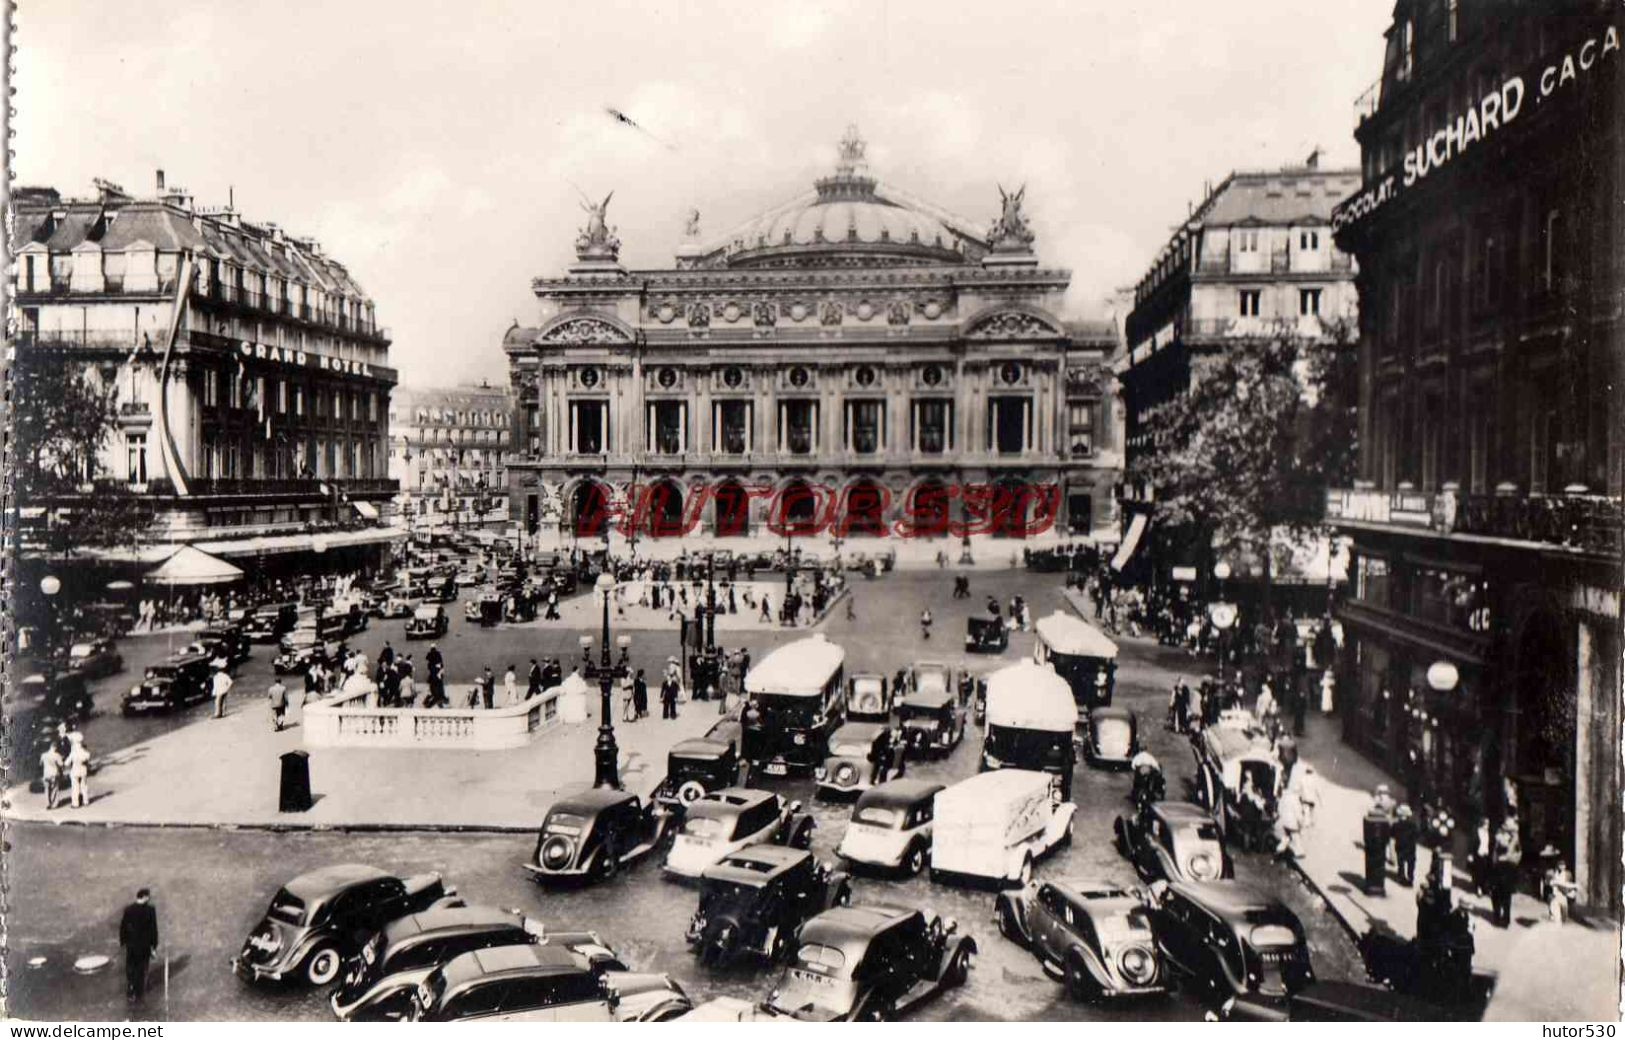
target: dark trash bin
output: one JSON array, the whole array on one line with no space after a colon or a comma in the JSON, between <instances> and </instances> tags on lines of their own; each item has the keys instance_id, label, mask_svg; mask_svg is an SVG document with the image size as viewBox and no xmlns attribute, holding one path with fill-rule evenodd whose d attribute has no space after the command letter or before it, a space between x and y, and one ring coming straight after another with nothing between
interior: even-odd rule
<instances>
[{"instance_id":1,"label":"dark trash bin","mask_svg":"<svg viewBox=\"0 0 1625 1040\"><path fill-rule=\"evenodd\" d=\"M1364 887L1367 895L1380 895L1385 893L1386 870L1386 854L1391 832L1391 820L1386 814L1374 813L1363 817L1363 837L1365 860L1365 872Z\"/></svg>"},{"instance_id":2,"label":"dark trash bin","mask_svg":"<svg viewBox=\"0 0 1625 1040\"><path fill-rule=\"evenodd\" d=\"M279 812L307 812L313 805L310 781L308 752L296 750L281 754L281 777L279 803Z\"/></svg>"}]
</instances>

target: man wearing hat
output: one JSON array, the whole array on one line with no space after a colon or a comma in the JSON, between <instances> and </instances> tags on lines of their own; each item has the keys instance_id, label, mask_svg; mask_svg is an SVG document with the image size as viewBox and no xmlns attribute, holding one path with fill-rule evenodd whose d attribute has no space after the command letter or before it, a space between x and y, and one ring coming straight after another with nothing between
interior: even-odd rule
<instances>
[{"instance_id":1,"label":"man wearing hat","mask_svg":"<svg viewBox=\"0 0 1625 1040\"><path fill-rule=\"evenodd\" d=\"M1411 807L1407 804L1400 804L1396 809L1390 833L1396 862L1399 884L1410 888L1414 883L1419 829Z\"/></svg>"},{"instance_id":2,"label":"man wearing hat","mask_svg":"<svg viewBox=\"0 0 1625 1040\"><path fill-rule=\"evenodd\" d=\"M120 945L124 947L126 959L127 1000L138 1001L144 997L147 974L151 959L159 943L159 935L155 909L151 903L150 890L144 887L138 890L135 902L125 907L121 920L119 934Z\"/></svg>"}]
</instances>

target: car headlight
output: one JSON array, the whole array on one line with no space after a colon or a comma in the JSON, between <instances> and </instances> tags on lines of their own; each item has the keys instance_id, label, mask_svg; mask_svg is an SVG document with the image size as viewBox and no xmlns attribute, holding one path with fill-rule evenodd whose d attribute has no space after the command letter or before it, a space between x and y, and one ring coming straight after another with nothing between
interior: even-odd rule
<instances>
[{"instance_id":1,"label":"car headlight","mask_svg":"<svg viewBox=\"0 0 1625 1040\"><path fill-rule=\"evenodd\" d=\"M1217 862L1210 852L1201 852L1192 856L1188 863L1187 868L1191 876L1198 880L1212 880L1218 877Z\"/></svg>"},{"instance_id":2,"label":"car headlight","mask_svg":"<svg viewBox=\"0 0 1625 1040\"><path fill-rule=\"evenodd\" d=\"M1123 976L1135 985L1145 985L1151 981L1155 973L1155 963L1148 949L1138 946L1132 946L1125 949L1119 954L1118 961L1119 968Z\"/></svg>"},{"instance_id":3,"label":"car headlight","mask_svg":"<svg viewBox=\"0 0 1625 1040\"><path fill-rule=\"evenodd\" d=\"M819 780L824 780L827 776L827 769L821 765L814 769L815 778Z\"/></svg>"},{"instance_id":4,"label":"car headlight","mask_svg":"<svg viewBox=\"0 0 1625 1040\"><path fill-rule=\"evenodd\" d=\"M1002 760L993 755L984 753L984 759L987 766L996 769L1002 767Z\"/></svg>"},{"instance_id":5,"label":"car headlight","mask_svg":"<svg viewBox=\"0 0 1625 1040\"><path fill-rule=\"evenodd\" d=\"M835 778L838 783L849 784L856 782L857 774L856 768L849 763L845 763L840 766L836 772Z\"/></svg>"},{"instance_id":6,"label":"car headlight","mask_svg":"<svg viewBox=\"0 0 1625 1040\"><path fill-rule=\"evenodd\" d=\"M807 741L806 735L803 733L796 733L793 737L793 743L798 746L805 745Z\"/></svg>"}]
</instances>

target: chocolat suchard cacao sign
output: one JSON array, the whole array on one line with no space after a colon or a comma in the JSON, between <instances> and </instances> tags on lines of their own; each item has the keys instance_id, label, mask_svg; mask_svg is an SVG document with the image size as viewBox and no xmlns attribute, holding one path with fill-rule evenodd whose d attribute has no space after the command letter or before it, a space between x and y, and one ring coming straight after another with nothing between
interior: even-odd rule
<instances>
[{"instance_id":1,"label":"chocolat suchard cacao sign","mask_svg":"<svg viewBox=\"0 0 1625 1040\"><path fill-rule=\"evenodd\" d=\"M1618 63L1621 40L1619 25L1609 24L1577 40L1521 73L1510 77L1457 112L1450 114L1376 181L1338 205L1331 214L1334 233L1366 220L1407 190L1443 168L1462 155L1510 127L1538 105L1601 75L1604 71Z\"/></svg>"}]
</instances>

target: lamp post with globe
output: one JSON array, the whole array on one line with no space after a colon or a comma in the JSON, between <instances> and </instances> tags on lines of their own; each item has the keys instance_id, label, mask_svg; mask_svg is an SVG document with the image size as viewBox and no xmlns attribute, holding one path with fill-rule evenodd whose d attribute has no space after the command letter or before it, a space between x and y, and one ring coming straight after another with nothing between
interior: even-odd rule
<instances>
[{"instance_id":1,"label":"lamp post with globe","mask_svg":"<svg viewBox=\"0 0 1625 1040\"><path fill-rule=\"evenodd\" d=\"M61 580L54 575L48 574L40 580L39 589L45 598L46 612L46 626L44 636L43 657L54 669L54 657L57 639L57 611L55 598L61 590Z\"/></svg>"},{"instance_id":2,"label":"lamp post with globe","mask_svg":"<svg viewBox=\"0 0 1625 1040\"><path fill-rule=\"evenodd\" d=\"M622 787L618 774L618 749L612 723L612 696L613 666L610 655L609 602L617 582L607 571L600 574L594 587L602 599L602 636L600 646L599 682L601 698L601 715L597 739L594 746L595 772L594 786L618 789ZM630 640L624 636L621 646L629 648ZM590 637L583 637L584 650L588 645Z\"/></svg>"},{"instance_id":3,"label":"lamp post with globe","mask_svg":"<svg viewBox=\"0 0 1625 1040\"><path fill-rule=\"evenodd\" d=\"M1210 605L1209 610L1210 619L1218 631L1219 680L1221 687L1225 680L1225 668L1229 639L1228 632L1237 619L1236 609L1227 600L1227 582L1232 572L1231 565L1226 560L1221 560L1213 567L1213 576L1220 582L1219 601Z\"/></svg>"}]
</instances>

